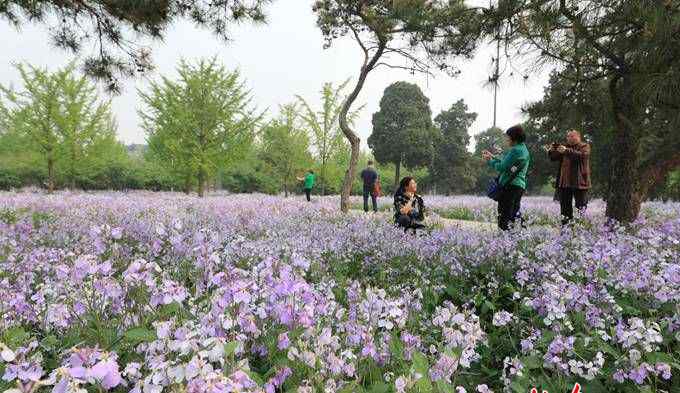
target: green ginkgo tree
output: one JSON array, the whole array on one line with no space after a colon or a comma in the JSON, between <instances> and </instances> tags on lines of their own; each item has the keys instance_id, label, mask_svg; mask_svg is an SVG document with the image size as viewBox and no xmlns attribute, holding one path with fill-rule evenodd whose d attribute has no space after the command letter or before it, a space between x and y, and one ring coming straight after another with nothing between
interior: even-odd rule
<instances>
[{"instance_id":1,"label":"green ginkgo tree","mask_svg":"<svg viewBox=\"0 0 680 393\"><path fill-rule=\"evenodd\" d=\"M78 162L87 154L87 150L102 133L109 133L115 126L109 102L99 98L95 87L83 75L77 75L73 64L53 72L29 65L17 64L17 69L22 79L22 89L1 86L3 114L8 130L28 136L32 145L40 154L47 168L47 188L50 193L56 188L56 163L60 160L66 170L66 175L70 186L74 188L76 184Z\"/></svg>"},{"instance_id":2,"label":"green ginkgo tree","mask_svg":"<svg viewBox=\"0 0 680 393\"><path fill-rule=\"evenodd\" d=\"M349 154L349 148L339 125L339 117L345 97L344 91L349 82L348 80L336 86L331 83L325 83L321 91L321 109L315 109L312 104L301 96L296 96L301 106L300 116L310 135L311 143L316 159L320 165L319 182L321 189L321 194L325 195L328 183L328 165L333 159L343 153ZM359 115L364 106L348 113L348 122L351 126Z\"/></svg>"},{"instance_id":3,"label":"green ginkgo tree","mask_svg":"<svg viewBox=\"0 0 680 393\"><path fill-rule=\"evenodd\" d=\"M181 61L177 70L179 77L175 80L165 77L157 82L152 82L148 91L139 91L144 107L139 111L149 146L169 169L182 174L187 184L196 183L199 196L204 196L206 188L218 171L241 157L242 146L248 146L254 137L257 124L260 118L251 104L251 97L238 71L228 71L213 58L192 63Z\"/></svg>"}]
</instances>

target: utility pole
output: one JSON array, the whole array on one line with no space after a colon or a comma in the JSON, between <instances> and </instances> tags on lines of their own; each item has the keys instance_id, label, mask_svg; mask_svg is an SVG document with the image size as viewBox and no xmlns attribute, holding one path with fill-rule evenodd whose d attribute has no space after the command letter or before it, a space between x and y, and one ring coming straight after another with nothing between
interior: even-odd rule
<instances>
[{"instance_id":1,"label":"utility pole","mask_svg":"<svg viewBox=\"0 0 680 393\"><path fill-rule=\"evenodd\" d=\"M494 74L492 78L494 95L493 102L493 127L496 128L497 126L497 103L499 84L500 62L500 31L501 27L499 23L497 29L497 33L495 38L496 42L496 46L495 69ZM489 9L493 8L493 0L489 0Z\"/></svg>"},{"instance_id":2,"label":"utility pole","mask_svg":"<svg viewBox=\"0 0 680 393\"><path fill-rule=\"evenodd\" d=\"M499 85L499 74L500 70L499 66L500 60L500 38L498 33L496 39L497 46L495 62L495 70L493 78L494 101L493 104L493 127L496 128L497 126L497 101Z\"/></svg>"}]
</instances>

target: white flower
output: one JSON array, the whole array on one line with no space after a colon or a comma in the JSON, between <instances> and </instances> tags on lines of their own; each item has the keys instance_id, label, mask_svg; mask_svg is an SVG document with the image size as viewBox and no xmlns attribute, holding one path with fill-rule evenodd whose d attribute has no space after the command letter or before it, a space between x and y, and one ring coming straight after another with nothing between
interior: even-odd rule
<instances>
[{"instance_id":1,"label":"white flower","mask_svg":"<svg viewBox=\"0 0 680 393\"><path fill-rule=\"evenodd\" d=\"M408 384L408 380L407 378L403 376L399 376L395 381L395 389L397 393L404 393L406 388Z\"/></svg>"},{"instance_id":2,"label":"white flower","mask_svg":"<svg viewBox=\"0 0 680 393\"><path fill-rule=\"evenodd\" d=\"M477 391L480 393L494 393L486 384L482 384L477 386Z\"/></svg>"},{"instance_id":3,"label":"white flower","mask_svg":"<svg viewBox=\"0 0 680 393\"><path fill-rule=\"evenodd\" d=\"M168 378L175 382L176 383L180 383L184 380L185 372L184 367L180 365L179 366L169 367L167 371Z\"/></svg>"},{"instance_id":4,"label":"white flower","mask_svg":"<svg viewBox=\"0 0 680 393\"><path fill-rule=\"evenodd\" d=\"M640 351L636 350L637 349L633 349L629 351L629 356L631 363L637 364L640 359L641 359L641 355Z\"/></svg>"},{"instance_id":5,"label":"white flower","mask_svg":"<svg viewBox=\"0 0 680 393\"><path fill-rule=\"evenodd\" d=\"M512 314L508 312L503 310L495 313L492 320L493 325L499 327L504 326L511 322L513 318Z\"/></svg>"},{"instance_id":6,"label":"white flower","mask_svg":"<svg viewBox=\"0 0 680 393\"><path fill-rule=\"evenodd\" d=\"M0 357L6 362L11 362L15 360L16 356L16 354L9 348L3 344L0 343L0 348L2 348L2 350L0 353Z\"/></svg>"}]
</instances>

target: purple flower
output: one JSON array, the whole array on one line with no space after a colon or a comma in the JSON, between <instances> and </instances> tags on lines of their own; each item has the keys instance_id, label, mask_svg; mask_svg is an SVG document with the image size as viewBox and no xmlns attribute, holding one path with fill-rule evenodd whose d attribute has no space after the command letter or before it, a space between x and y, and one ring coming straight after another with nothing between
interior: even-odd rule
<instances>
[{"instance_id":1,"label":"purple flower","mask_svg":"<svg viewBox=\"0 0 680 393\"><path fill-rule=\"evenodd\" d=\"M95 379L101 383L104 388L108 390L118 386L121 382L121 376L119 372L119 368L117 362L112 358L107 358L100 361L91 368L90 375Z\"/></svg>"},{"instance_id":2,"label":"purple flower","mask_svg":"<svg viewBox=\"0 0 680 393\"><path fill-rule=\"evenodd\" d=\"M279 350L283 350L287 349L290 345L290 343L287 332L285 332L278 335L278 344L277 346Z\"/></svg>"},{"instance_id":3,"label":"purple flower","mask_svg":"<svg viewBox=\"0 0 680 393\"><path fill-rule=\"evenodd\" d=\"M655 372L656 370L657 375L661 375L661 376L664 380L668 380L672 377L670 364L669 365L665 363L657 363L655 367Z\"/></svg>"}]
</instances>

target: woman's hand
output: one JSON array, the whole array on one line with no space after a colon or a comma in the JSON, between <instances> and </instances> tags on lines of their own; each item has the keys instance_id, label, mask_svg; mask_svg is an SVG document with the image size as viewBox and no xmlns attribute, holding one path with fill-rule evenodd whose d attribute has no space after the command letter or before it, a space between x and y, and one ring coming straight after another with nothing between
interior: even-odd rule
<instances>
[{"instance_id":1,"label":"woman's hand","mask_svg":"<svg viewBox=\"0 0 680 393\"><path fill-rule=\"evenodd\" d=\"M400 213L403 214L408 215L413 209L413 204L414 198L412 198L400 209Z\"/></svg>"},{"instance_id":2,"label":"woman's hand","mask_svg":"<svg viewBox=\"0 0 680 393\"><path fill-rule=\"evenodd\" d=\"M559 145L556 149L558 152L562 154L566 152L566 147L563 145Z\"/></svg>"},{"instance_id":3,"label":"woman's hand","mask_svg":"<svg viewBox=\"0 0 680 393\"><path fill-rule=\"evenodd\" d=\"M493 159L494 155L490 152L488 150L484 150L483 152L482 150L482 158L487 161Z\"/></svg>"}]
</instances>

